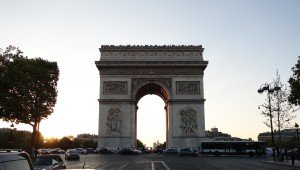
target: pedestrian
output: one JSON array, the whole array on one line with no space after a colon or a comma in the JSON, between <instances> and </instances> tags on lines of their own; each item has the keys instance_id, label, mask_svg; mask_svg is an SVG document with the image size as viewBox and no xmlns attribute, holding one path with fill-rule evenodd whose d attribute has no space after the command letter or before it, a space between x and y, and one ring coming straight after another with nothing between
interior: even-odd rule
<instances>
[{"instance_id":1,"label":"pedestrian","mask_svg":"<svg viewBox=\"0 0 300 170\"><path fill-rule=\"evenodd\" d=\"M272 148L272 156L275 163L276 161L275 152L275 148Z\"/></svg>"},{"instance_id":2,"label":"pedestrian","mask_svg":"<svg viewBox=\"0 0 300 170\"><path fill-rule=\"evenodd\" d=\"M280 162L280 151L278 147L276 150L277 161Z\"/></svg>"},{"instance_id":3,"label":"pedestrian","mask_svg":"<svg viewBox=\"0 0 300 170\"><path fill-rule=\"evenodd\" d=\"M281 149L281 159L282 163L284 160L284 156L285 154L284 149Z\"/></svg>"},{"instance_id":4,"label":"pedestrian","mask_svg":"<svg viewBox=\"0 0 300 170\"><path fill-rule=\"evenodd\" d=\"M288 151L286 147L284 151L285 156L285 160L288 161Z\"/></svg>"},{"instance_id":5,"label":"pedestrian","mask_svg":"<svg viewBox=\"0 0 300 170\"><path fill-rule=\"evenodd\" d=\"M291 154L292 165L294 165L295 159L295 151L293 150L292 149Z\"/></svg>"}]
</instances>

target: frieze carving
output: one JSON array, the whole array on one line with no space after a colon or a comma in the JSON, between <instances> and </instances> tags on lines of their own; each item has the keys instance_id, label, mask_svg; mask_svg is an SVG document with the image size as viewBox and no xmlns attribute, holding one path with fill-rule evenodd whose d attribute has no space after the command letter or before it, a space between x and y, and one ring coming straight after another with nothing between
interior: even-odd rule
<instances>
[{"instance_id":1,"label":"frieze carving","mask_svg":"<svg viewBox=\"0 0 300 170\"><path fill-rule=\"evenodd\" d=\"M111 69L109 68L103 68L100 70L100 74L103 75L203 75L203 69L198 67L193 67L179 68L181 69L175 68L169 68L171 69L165 68L155 68L157 67L150 68L146 68L140 69L142 68L126 67L116 67Z\"/></svg>"},{"instance_id":2,"label":"frieze carving","mask_svg":"<svg viewBox=\"0 0 300 170\"><path fill-rule=\"evenodd\" d=\"M200 94L200 82L198 81L177 81L176 84L176 93L180 95L181 94L188 94L186 95L193 94Z\"/></svg>"},{"instance_id":3,"label":"frieze carving","mask_svg":"<svg viewBox=\"0 0 300 170\"><path fill-rule=\"evenodd\" d=\"M185 134L195 134L197 131L197 112L189 106L185 107L187 108L181 109L180 110L181 120L181 124L180 126Z\"/></svg>"},{"instance_id":4,"label":"frieze carving","mask_svg":"<svg viewBox=\"0 0 300 170\"><path fill-rule=\"evenodd\" d=\"M121 112L119 108L112 108L110 109L109 109L107 117L107 130L106 134L109 135L121 135L122 129L122 117Z\"/></svg>"},{"instance_id":5,"label":"frieze carving","mask_svg":"<svg viewBox=\"0 0 300 170\"><path fill-rule=\"evenodd\" d=\"M104 81L103 84L103 94L127 94L127 81Z\"/></svg>"}]
</instances>

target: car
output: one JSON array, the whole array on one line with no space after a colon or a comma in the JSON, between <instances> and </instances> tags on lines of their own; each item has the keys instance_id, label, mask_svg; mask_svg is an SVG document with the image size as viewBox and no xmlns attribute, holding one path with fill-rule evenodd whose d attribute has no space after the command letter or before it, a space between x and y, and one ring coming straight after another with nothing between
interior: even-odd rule
<instances>
[{"instance_id":1,"label":"car","mask_svg":"<svg viewBox=\"0 0 300 170\"><path fill-rule=\"evenodd\" d=\"M50 154L48 155L42 155L35 157L33 164L34 168L34 170L38 170L57 169L66 169L66 166L64 162L59 155L54 154Z\"/></svg>"},{"instance_id":2,"label":"car","mask_svg":"<svg viewBox=\"0 0 300 170\"><path fill-rule=\"evenodd\" d=\"M82 148L75 148L79 154L87 154L87 150L86 150Z\"/></svg>"},{"instance_id":3,"label":"car","mask_svg":"<svg viewBox=\"0 0 300 170\"><path fill-rule=\"evenodd\" d=\"M94 149L92 148L86 148L84 149L88 152L86 153L93 153L91 154L96 153Z\"/></svg>"},{"instance_id":4,"label":"car","mask_svg":"<svg viewBox=\"0 0 300 170\"><path fill-rule=\"evenodd\" d=\"M177 155L179 153L177 149L175 148L167 148L167 149L163 151L163 155L167 156L168 155Z\"/></svg>"},{"instance_id":5,"label":"car","mask_svg":"<svg viewBox=\"0 0 300 170\"><path fill-rule=\"evenodd\" d=\"M180 157L185 156L191 156L195 157L198 156L198 152L195 150L191 148L182 148L179 152L178 154Z\"/></svg>"},{"instance_id":6,"label":"car","mask_svg":"<svg viewBox=\"0 0 300 170\"><path fill-rule=\"evenodd\" d=\"M65 153L65 160L80 160L80 155L76 149L68 149Z\"/></svg>"},{"instance_id":7,"label":"car","mask_svg":"<svg viewBox=\"0 0 300 170\"><path fill-rule=\"evenodd\" d=\"M269 147L270 148L266 148L266 152L267 156L273 156L273 148Z\"/></svg>"},{"instance_id":8,"label":"car","mask_svg":"<svg viewBox=\"0 0 300 170\"><path fill-rule=\"evenodd\" d=\"M119 154L124 155L132 155L137 154L130 148L124 148L120 150L119 153Z\"/></svg>"},{"instance_id":9,"label":"car","mask_svg":"<svg viewBox=\"0 0 300 170\"><path fill-rule=\"evenodd\" d=\"M134 148L130 148L135 152L136 155L141 154L142 154L142 151L138 149Z\"/></svg>"},{"instance_id":10,"label":"car","mask_svg":"<svg viewBox=\"0 0 300 170\"><path fill-rule=\"evenodd\" d=\"M50 154L50 150L46 148L41 148L37 150L40 155L45 155Z\"/></svg>"},{"instance_id":11,"label":"car","mask_svg":"<svg viewBox=\"0 0 300 170\"><path fill-rule=\"evenodd\" d=\"M155 148L153 151L153 153L162 154L163 153L163 149L161 148Z\"/></svg>"},{"instance_id":12,"label":"car","mask_svg":"<svg viewBox=\"0 0 300 170\"><path fill-rule=\"evenodd\" d=\"M25 152L2 152L1 150L0 155L0 170L33 170L33 164L32 164L30 156Z\"/></svg>"},{"instance_id":13,"label":"car","mask_svg":"<svg viewBox=\"0 0 300 170\"><path fill-rule=\"evenodd\" d=\"M101 148L98 152L100 153L98 154L112 154L113 152L109 149L105 148Z\"/></svg>"},{"instance_id":14,"label":"car","mask_svg":"<svg viewBox=\"0 0 300 170\"><path fill-rule=\"evenodd\" d=\"M50 153L53 154L64 154L65 152L65 151L59 148L56 148L52 149Z\"/></svg>"}]
</instances>

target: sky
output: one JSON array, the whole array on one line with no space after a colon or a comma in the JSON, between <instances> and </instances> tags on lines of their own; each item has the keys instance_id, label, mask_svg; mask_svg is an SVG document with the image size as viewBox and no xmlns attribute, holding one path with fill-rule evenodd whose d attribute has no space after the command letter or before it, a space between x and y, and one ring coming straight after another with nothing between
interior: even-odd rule
<instances>
[{"instance_id":1,"label":"sky","mask_svg":"<svg viewBox=\"0 0 300 170\"><path fill-rule=\"evenodd\" d=\"M57 61L60 71L60 78L58 84L58 98L53 114L41 122L40 129L44 137L60 137L83 133L98 134L98 121L99 73L94 62L100 59L99 48L103 45L202 45L205 49L203 53L204 60L210 61L204 74L205 116L205 130L216 127L221 131L236 137L257 139L258 134L270 130L262 123L265 119L260 113L258 106L264 103L267 95L257 93L257 89L265 82L272 82L276 75L277 68L283 82L288 85L287 81L292 74L291 68L295 65L300 54L300 1L296 0L226 0L171 0L158 1L134 0L122 1L112 0L108 1L94 0L26 0L0 0L0 48L4 49L10 45L18 46L29 58L39 57L52 61ZM138 117L138 138L149 146L156 140L165 142L165 117L162 100L154 95L142 98L138 104L139 108ZM15 127L20 130L33 130L29 125L20 124ZM291 123L300 122L299 110ZM0 128L9 127L10 123L0 122ZM149 108L157 110L157 115L153 115Z\"/></svg>"}]
</instances>

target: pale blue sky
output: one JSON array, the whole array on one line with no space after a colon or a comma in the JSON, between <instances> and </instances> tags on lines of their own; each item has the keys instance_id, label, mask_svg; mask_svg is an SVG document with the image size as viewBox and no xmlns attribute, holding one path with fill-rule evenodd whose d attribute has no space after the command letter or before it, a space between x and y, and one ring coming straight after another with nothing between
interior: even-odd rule
<instances>
[{"instance_id":1,"label":"pale blue sky","mask_svg":"<svg viewBox=\"0 0 300 170\"><path fill-rule=\"evenodd\" d=\"M266 94L260 95L256 91L262 83L272 81L278 68L284 82L292 75L291 68L295 65L300 52L300 1L296 0L247 0L242 1L238 0L176 1L167 0L163 1L148 1L144 0L120 1L53 0L49 1L33 0L0 0L0 47L4 48L10 45L19 46L29 57L39 57L58 62L60 73L58 101L54 113L46 120L41 123L41 131L48 136L55 136L74 135L78 133L97 133L98 119L99 74L93 62L100 59L99 47L106 44L125 45L156 45L169 44L182 45L201 45L205 48L204 59L209 61L209 65L205 71L204 84L206 102L205 109L206 129L216 126L221 131L243 138L251 137L257 139L257 133L270 130L262 123L264 119L257 108L266 98ZM18 125L17 128L28 129L31 127ZM0 123L0 127L8 127L8 124ZM74 124L80 125L80 128L74 128ZM160 137L152 137L154 141ZM300 116L295 121L300 122Z\"/></svg>"}]
</instances>

